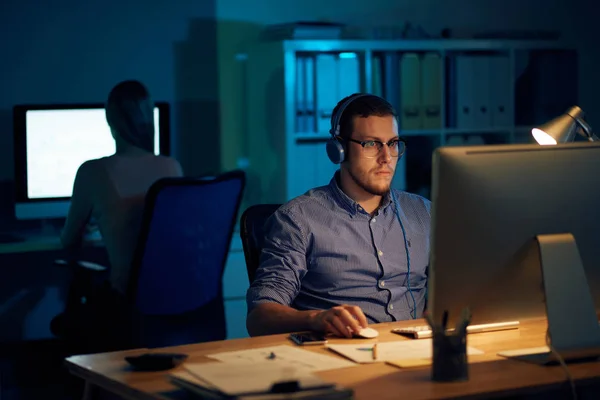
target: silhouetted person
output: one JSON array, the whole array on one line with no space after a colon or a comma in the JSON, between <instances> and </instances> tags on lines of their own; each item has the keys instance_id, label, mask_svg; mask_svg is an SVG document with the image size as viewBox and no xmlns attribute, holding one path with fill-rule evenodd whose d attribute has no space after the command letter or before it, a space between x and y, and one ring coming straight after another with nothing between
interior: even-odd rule
<instances>
[{"instance_id":1,"label":"silhouetted person","mask_svg":"<svg viewBox=\"0 0 600 400\"><path fill-rule=\"evenodd\" d=\"M108 254L110 265L110 282L112 287L121 292L125 292L140 228L145 196L150 186L160 178L182 176L181 165L173 158L154 154L154 137L155 133L153 113L154 105L146 88L139 81L123 81L113 88L109 95L106 107L106 117L116 144L116 153L110 156L87 161L80 166L76 175L70 209L61 238L63 244L67 249L80 246L84 236L85 228L92 217L96 222Z\"/></svg>"}]
</instances>

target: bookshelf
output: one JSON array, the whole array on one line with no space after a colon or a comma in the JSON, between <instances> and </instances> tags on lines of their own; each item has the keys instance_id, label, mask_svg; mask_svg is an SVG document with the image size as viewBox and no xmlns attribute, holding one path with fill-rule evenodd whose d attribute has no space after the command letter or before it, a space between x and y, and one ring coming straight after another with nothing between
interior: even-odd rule
<instances>
[{"instance_id":1,"label":"bookshelf","mask_svg":"<svg viewBox=\"0 0 600 400\"><path fill-rule=\"evenodd\" d=\"M355 92L368 92L383 96L394 105L399 115L400 135L407 139L407 153L398 163L393 187L428 196L431 183L431 154L437 146L522 143L531 142L530 127L552 118L577 102L577 56L576 51L556 41L472 40L293 40L261 43L250 49L246 62L245 96L246 102L246 132L244 140L249 162L246 203L282 203L316 186L327 184L338 167L330 163L325 152L331 111L339 99Z\"/></svg>"}]
</instances>

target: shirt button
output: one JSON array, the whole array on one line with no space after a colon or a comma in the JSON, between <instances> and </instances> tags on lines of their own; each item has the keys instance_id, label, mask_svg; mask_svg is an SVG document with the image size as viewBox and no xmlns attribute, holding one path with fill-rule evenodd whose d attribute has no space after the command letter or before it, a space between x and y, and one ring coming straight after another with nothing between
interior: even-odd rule
<instances>
[{"instance_id":1,"label":"shirt button","mask_svg":"<svg viewBox=\"0 0 600 400\"><path fill-rule=\"evenodd\" d=\"M380 287L385 287L385 282L386 281L382 280L380 282Z\"/></svg>"},{"instance_id":2,"label":"shirt button","mask_svg":"<svg viewBox=\"0 0 600 400\"><path fill-rule=\"evenodd\" d=\"M383 253L380 249L378 252L379 257L380 256L384 255L383 254Z\"/></svg>"},{"instance_id":3,"label":"shirt button","mask_svg":"<svg viewBox=\"0 0 600 400\"><path fill-rule=\"evenodd\" d=\"M389 306L389 310L393 310L394 306L393 308L393 304L390 304Z\"/></svg>"},{"instance_id":4,"label":"shirt button","mask_svg":"<svg viewBox=\"0 0 600 400\"><path fill-rule=\"evenodd\" d=\"M376 222L376 218L373 218L371 221L371 223L375 223Z\"/></svg>"}]
</instances>

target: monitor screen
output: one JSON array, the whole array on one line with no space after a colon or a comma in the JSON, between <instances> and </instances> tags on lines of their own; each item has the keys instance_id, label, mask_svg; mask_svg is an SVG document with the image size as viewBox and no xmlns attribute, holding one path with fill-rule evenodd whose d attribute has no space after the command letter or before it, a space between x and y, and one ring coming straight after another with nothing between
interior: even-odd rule
<instances>
[{"instance_id":1,"label":"monitor screen","mask_svg":"<svg viewBox=\"0 0 600 400\"><path fill-rule=\"evenodd\" d=\"M14 111L15 156L16 215L18 219L41 218L58 218L66 216L68 201L72 194L74 180L79 166L86 161L115 154L115 143L106 120L104 107L101 103L93 105L29 106L15 106ZM154 114L155 131L154 150L155 154L169 154L168 105L165 103L156 103Z\"/></svg>"}]
</instances>

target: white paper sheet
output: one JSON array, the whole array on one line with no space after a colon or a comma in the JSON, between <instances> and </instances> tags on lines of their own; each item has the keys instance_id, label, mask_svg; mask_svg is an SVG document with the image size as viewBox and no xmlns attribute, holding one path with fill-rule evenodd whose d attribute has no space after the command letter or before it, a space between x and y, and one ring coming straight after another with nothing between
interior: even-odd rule
<instances>
[{"instance_id":1,"label":"white paper sheet","mask_svg":"<svg viewBox=\"0 0 600 400\"><path fill-rule=\"evenodd\" d=\"M280 364L264 361L252 364L227 363L217 362L184 364L184 371L174 372L172 376L233 396L250 393L268 393L274 384L279 382L294 381L298 382L299 386L304 389L332 386L313 374L305 368L297 368L289 366L282 367Z\"/></svg>"},{"instance_id":2,"label":"white paper sheet","mask_svg":"<svg viewBox=\"0 0 600 400\"><path fill-rule=\"evenodd\" d=\"M344 344L338 345L334 344L326 346L330 349L358 363L369 363L390 361L406 359L427 359L432 357L432 339L422 339L420 340L410 340L389 342L377 343L377 359L373 360L373 352L372 350L373 344ZM483 351L471 347L467 347L467 354L472 355L483 354Z\"/></svg>"},{"instance_id":3,"label":"white paper sheet","mask_svg":"<svg viewBox=\"0 0 600 400\"><path fill-rule=\"evenodd\" d=\"M266 361L267 360L282 367L289 366L296 368L304 368L310 371L319 371L349 367L356 366L356 364L349 361L332 356L325 355L310 351L286 345L276 346L212 354L207 357L224 362L239 364L252 364Z\"/></svg>"}]
</instances>

